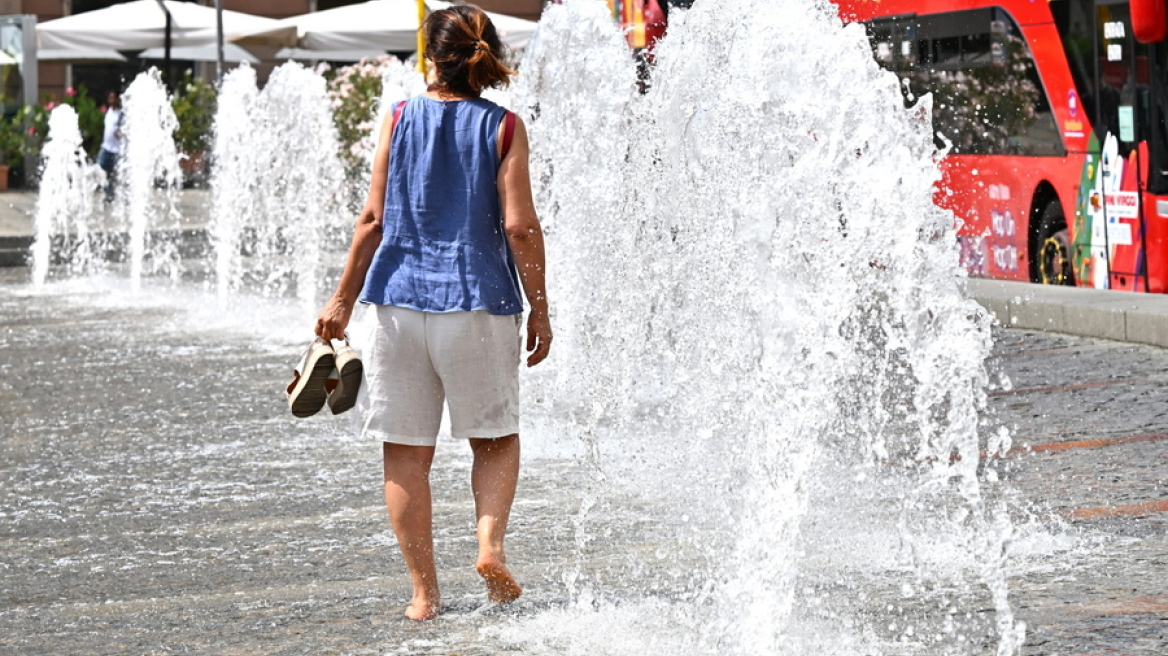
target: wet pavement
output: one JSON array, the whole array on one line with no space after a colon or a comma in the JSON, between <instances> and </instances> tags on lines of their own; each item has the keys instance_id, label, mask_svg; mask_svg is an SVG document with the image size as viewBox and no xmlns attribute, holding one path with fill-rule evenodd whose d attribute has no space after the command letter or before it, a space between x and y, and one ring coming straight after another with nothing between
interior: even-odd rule
<instances>
[{"instance_id":1,"label":"wet pavement","mask_svg":"<svg viewBox=\"0 0 1168 656\"><path fill-rule=\"evenodd\" d=\"M513 618L551 612L568 604L563 562L572 548L580 463L537 447L528 450L508 549L528 592L513 609L489 605L471 566L475 554L466 451L444 442L435 471L435 523L448 614L435 623L415 624L400 618L409 591L381 499L379 446L357 439L350 419L326 417L296 421L281 408L291 357L287 343L231 327L191 330L192 323L216 324L214 309L103 301L101 295L77 290L30 296L19 270L7 270L0 283L0 654L473 654L524 653L492 633ZM1168 351L1154 347L1011 329L996 332L989 422L1010 428L1014 447L999 463L1017 522L1011 595L1018 617L1028 624L1025 656L1168 655ZM652 551L631 529L599 540L597 555L610 548Z\"/></svg>"},{"instance_id":2,"label":"wet pavement","mask_svg":"<svg viewBox=\"0 0 1168 656\"><path fill-rule=\"evenodd\" d=\"M1033 513L1027 520L1066 528L1066 535L1095 547L1067 553L1065 560L1049 571L1031 572L1010 581L1018 617L1028 623L1028 638L1022 654L1037 656L1168 654L1168 388L1168 351L1154 347L1019 330L999 330L989 367L997 376L999 387L990 393L994 417L1012 429L1014 444L1003 469L1020 505Z\"/></svg>"}]
</instances>

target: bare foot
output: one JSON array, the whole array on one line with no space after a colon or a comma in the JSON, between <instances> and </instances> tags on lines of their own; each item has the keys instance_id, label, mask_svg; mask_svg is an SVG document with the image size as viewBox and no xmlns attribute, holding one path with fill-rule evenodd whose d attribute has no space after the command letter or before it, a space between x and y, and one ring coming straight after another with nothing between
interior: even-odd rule
<instances>
[{"instance_id":1,"label":"bare foot","mask_svg":"<svg viewBox=\"0 0 1168 656\"><path fill-rule=\"evenodd\" d=\"M429 601L428 599L415 597L405 611L405 618L416 621L422 621L435 619L438 615L440 611L440 607L438 603Z\"/></svg>"},{"instance_id":2,"label":"bare foot","mask_svg":"<svg viewBox=\"0 0 1168 656\"><path fill-rule=\"evenodd\" d=\"M479 557L476 566L476 570L485 581L488 591L488 599L493 602L500 603L509 603L514 601L522 594L522 589L501 560L493 556L485 555Z\"/></svg>"}]
</instances>

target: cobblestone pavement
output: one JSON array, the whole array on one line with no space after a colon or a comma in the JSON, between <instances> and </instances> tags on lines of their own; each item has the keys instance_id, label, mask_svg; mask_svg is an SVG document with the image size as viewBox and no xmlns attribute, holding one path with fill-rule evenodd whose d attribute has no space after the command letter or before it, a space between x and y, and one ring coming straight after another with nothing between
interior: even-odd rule
<instances>
[{"instance_id":1,"label":"cobblestone pavement","mask_svg":"<svg viewBox=\"0 0 1168 656\"><path fill-rule=\"evenodd\" d=\"M1012 429L1015 447L1003 467L1021 506L1031 512L1030 519L1049 526L1066 525L1064 535L1094 547L1072 553L1052 571L1032 572L1010 581L1018 616L1029 624L1026 656L1139 655L1168 655L1168 389L1168 351L1157 348L1044 333L1000 330L990 365L999 385L990 395L995 418Z\"/></svg>"},{"instance_id":2,"label":"cobblestone pavement","mask_svg":"<svg viewBox=\"0 0 1168 656\"><path fill-rule=\"evenodd\" d=\"M571 459L547 457L527 469L508 547L529 592L513 609L489 605L470 566L475 554L468 485L469 460L459 446L444 445L438 456L448 465L435 470L435 523L449 611L439 622L418 625L399 618L408 588L384 514L377 447L352 437L352 426L336 419L296 420L269 412L288 373L288 348L221 331L202 335L175 323L174 312L143 303L140 308L75 302L68 295L35 297L13 291L20 273L0 276L0 654L499 654L483 637L502 621L566 606L561 555L573 548L572 491L582 473ZM1015 448L1000 461L1018 523L1011 596L1019 618L1029 624L1024 656L1168 655L1168 408L1162 383L1168 379L1168 350L1006 329L998 333L993 359L992 419L1012 429ZM617 532L598 545L632 539Z\"/></svg>"}]
</instances>

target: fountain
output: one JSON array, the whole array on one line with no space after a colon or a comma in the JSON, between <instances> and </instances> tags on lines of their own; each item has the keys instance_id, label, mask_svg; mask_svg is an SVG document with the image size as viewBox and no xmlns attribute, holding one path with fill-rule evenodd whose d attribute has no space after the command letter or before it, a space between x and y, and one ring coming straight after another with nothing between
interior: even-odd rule
<instances>
[{"instance_id":1,"label":"fountain","mask_svg":"<svg viewBox=\"0 0 1168 656\"><path fill-rule=\"evenodd\" d=\"M93 272L100 249L99 245L91 243L89 225L91 216L95 211L95 192L104 182L103 172L89 162L83 148L76 112L71 106L62 104L50 111L49 132L42 152L45 163L41 175L41 186L52 191L41 195L37 199L35 223L36 235L32 250L32 282L39 287L44 286L53 258L54 235L69 273L83 275Z\"/></svg>"},{"instance_id":2,"label":"fountain","mask_svg":"<svg viewBox=\"0 0 1168 656\"><path fill-rule=\"evenodd\" d=\"M158 70L153 68L136 77L123 94L124 120L124 141L118 167L117 184L117 210L128 226L131 289L135 292L140 290L144 273L165 275L176 281L182 270L177 246L173 240L158 239L158 231L177 228L179 218L177 210L177 193L181 186L181 173L178 154L173 138L178 123Z\"/></svg>"},{"instance_id":3,"label":"fountain","mask_svg":"<svg viewBox=\"0 0 1168 656\"><path fill-rule=\"evenodd\" d=\"M953 216L932 204L932 186L938 178L927 97L906 112L895 78L874 64L862 26L842 27L831 4L817 0L728 0L673 14L648 94L637 93L635 65L603 2L568 0L549 9L523 60L510 103L529 125L536 202L546 226L556 345L551 361L525 374L525 449L534 462L524 473L549 489L547 467L563 467L569 519L521 528L547 537L559 582L532 591L512 616L454 612L439 637L418 646L438 654L479 650L536 654L830 654L865 655L1018 653L1024 629L1010 611L1004 572L1011 529L992 462L980 464L979 452L1009 449L1008 433L988 435L978 416L985 409L990 321L963 293ZM263 313L295 296L304 335L348 234L342 167L321 76L291 63L276 70L262 92L248 67L231 72L222 85L216 125L212 231L219 304L266 295ZM137 251L169 207L138 200L175 189L168 151L144 148L135 131L124 183ZM162 109L155 76L127 92L127 116L158 116L157 145L170 124ZM382 111L417 89L416 78L394 70L383 90ZM173 253L135 257L137 276L147 260L177 270ZM218 453L253 448L243 441L209 446ZM239 318L237 329L254 330L255 315ZM255 429L258 435L283 430L272 422ZM231 420L246 423L250 408Z\"/></svg>"},{"instance_id":4,"label":"fountain","mask_svg":"<svg viewBox=\"0 0 1168 656\"><path fill-rule=\"evenodd\" d=\"M539 207L547 227L558 335L556 365L533 375L527 395L541 433L580 439L591 476L576 519L578 563L564 576L573 607L499 631L523 650L569 653L977 653L988 640L1002 656L1018 652L1023 632L1007 603L1002 558L1011 531L1004 510L979 467L979 413L984 410L989 319L962 294L953 216L933 205L931 189L938 177L926 98L906 112L894 77L876 67L862 25L841 27L831 4L797 0L702 3L672 22L648 95L634 93L635 67L601 3L571 0L549 9L525 57L516 100L529 120ZM596 538L635 527L654 548L647 553L610 552ZM993 605L993 621L959 610L972 602Z\"/></svg>"},{"instance_id":5,"label":"fountain","mask_svg":"<svg viewBox=\"0 0 1168 656\"><path fill-rule=\"evenodd\" d=\"M214 175L213 233L217 252L217 274L221 300L231 290L247 288L250 292L273 296L294 292L307 313L315 309L324 282L326 244L342 239L347 222L343 214L345 191L343 171L337 152L338 143L322 77L294 62L275 69L262 92L255 92L255 75L247 68L235 71L224 80L221 104L217 113L213 160L225 164Z\"/></svg>"},{"instance_id":6,"label":"fountain","mask_svg":"<svg viewBox=\"0 0 1168 656\"><path fill-rule=\"evenodd\" d=\"M231 294L238 291L242 281L241 229L253 212L252 197L257 193L258 179L262 168L255 149L242 147L255 133L253 113L258 93L255 71L247 64L226 73L220 87L213 130L213 155L214 167L211 174L212 220L209 229L216 256L215 266L219 306L225 306Z\"/></svg>"},{"instance_id":7,"label":"fountain","mask_svg":"<svg viewBox=\"0 0 1168 656\"><path fill-rule=\"evenodd\" d=\"M176 281L182 269L174 230L178 227L177 194L182 181L173 135L178 123L156 68L139 74L124 94L124 141L115 184L118 193L112 206L96 202L97 190L106 183L105 174L87 159L74 108L63 104L51 110L48 135L42 152L44 163L36 209L36 234L32 255L32 278L35 285L43 287L52 263L66 260L65 275L83 276L96 273L107 258L130 260L131 289L138 292L144 274L161 273Z\"/></svg>"}]
</instances>

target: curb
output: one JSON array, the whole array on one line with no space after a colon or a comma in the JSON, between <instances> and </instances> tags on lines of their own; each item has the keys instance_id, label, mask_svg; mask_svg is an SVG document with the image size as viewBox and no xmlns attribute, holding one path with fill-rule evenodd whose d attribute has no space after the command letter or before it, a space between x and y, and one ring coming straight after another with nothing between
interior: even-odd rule
<instances>
[{"instance_id":1,"label":"curb","mask_svg":"<svg viewBox=\"0 0 1168 656\"><path fill-rule=\"evenodd\" d=\"M1047 331L1108 340L1151 345L1168 349L1168 295L1043 285L1021 282L970 278L967 282L967 294L991 313L1002 327Z\"/></svg>"},{"instance_id":2,"label":"curb","mask_svg":"<svg viewBox=\"0 0 1168 656\"><path fill-rule=\"evenodd\" d=\"M183 259L197 259L210 257L213 252L211 231L207 227L192 226L181 228L155 230L148 232L151 242L172 243L176 245L179 257ZM0 267L22 267L30 265L33 236L20 235L0 236ZM128 232L96 232L88 234L91 247L96 248L106 262L126 261L130 238ZM322 248L327 252L347 252L351 235L349 226L334 226L325 230L321 237ZM53 265L65 264L76 247L77 241L74 235L54 235L52 239ZM240 241L240 253L245 256L253 254L249 251L249 233L244 232ZM284 252L285 243L276 243L277 252Z\"/></svg>"},{"instance_id":3,"label":"curb","mask_svg":"<svg viewBox=\"0 0 1168 656\"><path fill-rule=\"evenodd\" d=\"M176 243L180 258L187 259L207 257L212 251L209 234L204 228L192 228L154 231L149 234L152 241ZM0 267L20 267L31 266L31 249L35 238L30 236L0 236ZM121 232L113 233L92 233L89 238L105 253L101 258L107 261L121 261L125 259L125 244L129 244L129 234ZM64 264L77 241L68 236L57 235L53 237L53 264ZM121 249L108 250L110 244L121 244Z\"/></svg>"}]
</instances>

